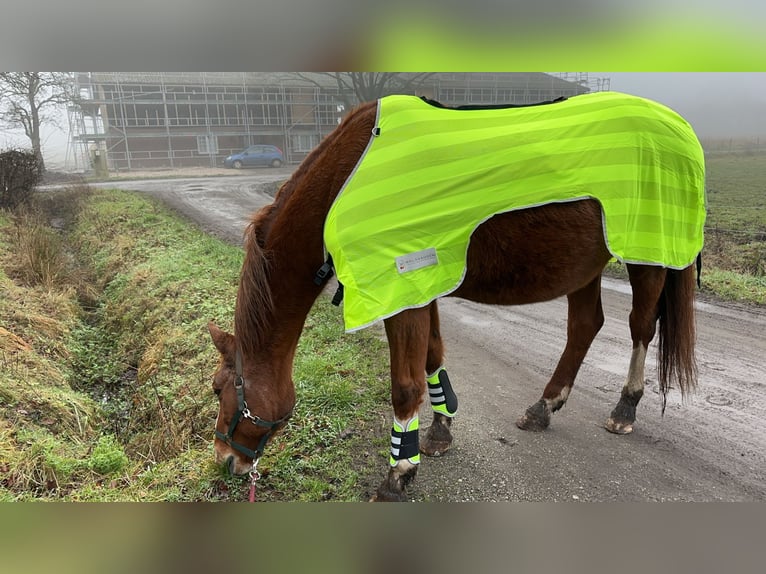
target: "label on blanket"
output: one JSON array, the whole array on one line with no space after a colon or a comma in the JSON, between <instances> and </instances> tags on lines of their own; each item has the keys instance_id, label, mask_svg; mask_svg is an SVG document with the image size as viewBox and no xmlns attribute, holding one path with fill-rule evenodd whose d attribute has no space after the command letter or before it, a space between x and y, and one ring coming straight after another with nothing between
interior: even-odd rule
<instances>
[{"instance_id":1,"label":"label on blanket","mask_svg":"<svg viewBox=\"0 0 766 574\"><path fill-rule=\"evenodd\" d=\"M427 248L429 249L422 250L398 257L395 260L397 269L399 273L404 273L430 266L439 264L435 248Z\"/></svg>"}]
</instances>

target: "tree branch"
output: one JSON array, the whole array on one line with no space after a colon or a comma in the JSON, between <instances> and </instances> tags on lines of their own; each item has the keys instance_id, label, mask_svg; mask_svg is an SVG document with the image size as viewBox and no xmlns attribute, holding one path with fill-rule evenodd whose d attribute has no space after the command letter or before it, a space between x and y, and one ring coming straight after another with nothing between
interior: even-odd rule
<instances>
[{"instance_id":1,"label":"tree branch","mask_svg":"<svg viewBox=\"0 0 766 574\"><path fill-rule=\"evenodd\" d=\"M40 131L41 126L46 123L56 123L45 112L68 101L69 76L65 73L55 72L0 72L0 119L4 124L23 128L32 145L32 149L39 158L41 169L44 170L41 152Z\"/></svg>"}]
</instances>

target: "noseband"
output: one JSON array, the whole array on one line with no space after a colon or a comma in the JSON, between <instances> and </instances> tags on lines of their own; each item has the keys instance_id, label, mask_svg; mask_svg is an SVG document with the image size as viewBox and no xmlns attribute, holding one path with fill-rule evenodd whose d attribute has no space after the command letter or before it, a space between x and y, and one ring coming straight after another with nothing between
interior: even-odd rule
<instances>
[{"instance_id":1,"label":"noseband","mask_svg":"<svg viewBox=\"0 0 766 574\"><path fill-rule=\"evenodd\" d=\"M266 444L277 428L288 420L292 415L292 409L283 417L276 421L267 421L251 413L244 398L244 381L241 356L237 349L235 359L236 378L234 384L238 402L237 411L232 419L227 433L225 434L215 429L215 436L226 444L248 457L252 458L255 466L262 455ZM256 449L252 450L234 441L233 436L236 427L243 418L249 420L255 425L268 429L260 441Z\"/></svg>"}]
</instances>

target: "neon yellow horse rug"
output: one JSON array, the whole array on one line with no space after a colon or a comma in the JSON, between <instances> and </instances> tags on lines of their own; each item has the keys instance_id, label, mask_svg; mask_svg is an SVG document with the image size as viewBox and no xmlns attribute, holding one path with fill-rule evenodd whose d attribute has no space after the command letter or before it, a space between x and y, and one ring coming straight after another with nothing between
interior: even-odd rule
<instances>
[{"instance_id":1,"label":"neon yellow horse rug","mask_svg":"<svg viewBox=\"0 0 766 574\"><path fill-rule=\"evenodd\" d=\"M390 96L378 100L376 125L367 148L330 209L324 226L324 241L344 290L344 318L347 331L357 330L408 308L420 307L455 290L464 279L467 249L474 229L495 214L547 204L593 198L600 202L604 216L605 241L611 254L620 261L682 269L692 264L702 248L705 213L703 149L688 123L673 111L646 99L613 92L599 92L543 105L507 108L462 110L438 107L414 96Z\"/></svg>"}]
</instances>

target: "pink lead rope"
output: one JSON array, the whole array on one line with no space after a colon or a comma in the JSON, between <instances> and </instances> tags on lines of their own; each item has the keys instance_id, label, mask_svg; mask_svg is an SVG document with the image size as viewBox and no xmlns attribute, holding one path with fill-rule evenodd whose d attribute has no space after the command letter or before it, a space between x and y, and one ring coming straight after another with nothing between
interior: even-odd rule
<instances>
[{"instance_id":1,"label":"pink lead rope","mask_svg":"<svg viewBox=\"0 0 766 574\"><path fill-rule=\"evenodd\" d=\"M251 480L249 492L249 502L255 502L255 487L256 483L260 478L261 476L256 467L259 460L255 459L251 470L249 474Z\"/></svg>"}]
</instances>

